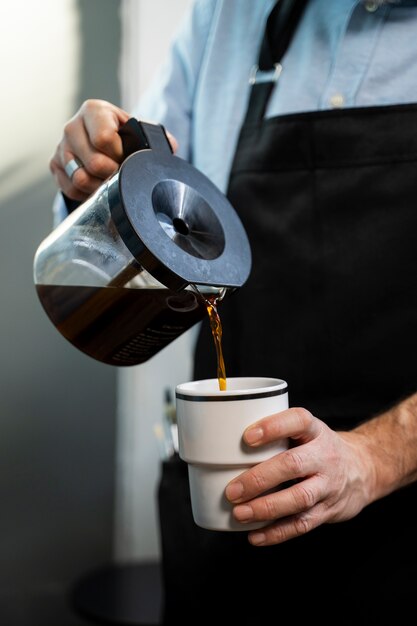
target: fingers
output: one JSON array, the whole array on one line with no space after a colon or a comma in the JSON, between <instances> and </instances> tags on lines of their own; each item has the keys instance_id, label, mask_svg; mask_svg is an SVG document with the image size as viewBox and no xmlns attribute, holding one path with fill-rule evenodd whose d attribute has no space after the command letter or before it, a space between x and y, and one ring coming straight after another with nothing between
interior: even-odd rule
<instances>
[{"instance_id":1,"label":"fingers","mask_svg":"<svg viewBox=\"0 0 417 626\"><path fill-rule=\"evenodd\" d=\"M249 501L235 506L233 512L234 516L239 522L246 523L256 521L276 520L280 518L298 514L313 508L318 503L321 501L325 494L325 487L324 480L316 476L297 483L293 483L289 486Z\"/></svg>"},{"instance_id":2,"label":"fingers","mask_svg":"<svg viewBox=\"0 0 417 626\"><path fill-rule=\"evenodd\" d=\"M255 498L268 491L290 481L294 481L307 476L316 470L317 464L315 457L301 446L299 447L291 448L274 456L270 459L256 465L241 474L234 480L229 483L226 488L226 496L232 503L237 504Z\"/></svg>"},{"instance_id":3,"label":"fingers","mask_svg":"<svg viewBox=\"0 0 417 626\"><path fill-rule=\"evenodd\" d=\"M177 152L178 148L178 143L176 139L170 132L165 129L165 132L170 143L174 154Z\"/></svg>"},{"instance_id":4,"label":"fingers","mask_svg":"<svg viewBox=\"0 0 417 626\"><path fill-rule=\"evenodd\" d=\"M287 437L292 445L288 449L250 468L231 481L226 488L226 497L234 505L233 514L241 524L260 521L272 524L249 534L249 541L255 545L272 545L305 533L323 523L333 523L351 519L370 502L369 485L374 480L368 469L367 451L363 447L363 439L360 433L334 431L306 410L299 408L292 408L260 420L247 429L244 435L246 442L252 445L262 445Z\"/></svg>"},{"instance_id":5,"label":"fingers","mask_svg":"<svg viewBox=\"0 0 417 626\"><path fill-rule=\"evenodd\" d=\"M327 483L325 476L318 474L297 482L292 482L287 486L248 501L244 500L243 493L248 494L251 488L247 488L242 494L242 503L234 506L233 515L237 521L243 524L261 521L271 521L272 524L258 531L251 532L248 536L249 541L254 545L273 545L306 533L325 522L328 514L325 502ZM261 488L275 480L271 474L270 481L266 480ZM246 474L245 479L250 478L250 469ZM259 482L259 475L255 480L255 484ZM285 453L276 455L282 457Z\"/></svg>"},{"instance_id":6,"label":"fingers","mask_svg":"<svg viewBox=\"0 0 417 626\"><path fill-rule=\"evenodd\" d=\"M248 539L254 545L271 545L278 544L306 533L317 527L326 521L328 512L324 500L326 492L325 480L318 477L314 477L305 480L251 501L234 507L233 515L242 524L260 521L271 521L272 523L257 531L249 532Z\"/></svg>"},{"instance_id":7,"label":"fingers","mask_svg":"<svg viewBox=\"0 0 417 626\"><path fill-rule=\"evenodd\" d=\"M297 442L297 445L249 469L228 485L226 489L226 497L232 502L236 504L253 498L288 481L293 481L309 475L317 468L317 455L321 449L317 447L306 451L302 444L317 438L325 425L308 411L301 408L292 408L262 419L249 427L244 434L244 441L254 447L271 443L280 439L289 439Z\"/></svg>"},{"instance_id":8,"label":"fingers","mask_svg":"<svg viewBox=\"0 0 417 626\"><path fill-rule=\"evenodd\" d=\"M309 532L323 523L323 504L321 503L312 508L299 514L280 519L270 525L266 526L259 530L251 531L248 535L248 539L251 544L255 546L262 546L275 545L300 536Z\"/></svg>"},{"instance_id":9,"label":"fingers","mask_svg":"<svg viewBox=\"0 0 417 626\"><path fill-rule=\"evenodd\" d=\"M81 151L79 155L82 161L86 163L91 156L90 149L94 152L107 156L110 162L118 164L123 160L123 149L121 137L118 133L121 126L128 121L130 117L128 113L117 107L106 102L94 100L88 100L81 106L81 120L85 127L86 134L88 138L88 145L83 142L76 147ZM75 138L80 137L76 134ZM82 150L86 150L85 154Z\"/></svg>"},{"instance_id":10,"label":"fingers","mask_svg":"<svg viewBox=\"0 0 417 626\"><path fill-rule=\"evenodd\" d=\"M121 139L118 133L119 127L129 119L128 113L106 101L96 100L88 100L65 126L64 135L50 162L50 168L60 189L70 198L81 201L85 199L98 188L100 184L116 171L123 158L123 152ZM65 170L65 165L75 157L83 164L82 168L76 170L70 179Z\"/></svg>"},{"instance_id":11,"label":"fingers","mask_svg":"<svg viewBox=\"0 0 417 626\"><path fill-rule=\"evenodd\" d=\"M270 443L283 438L290 438L299 442L302 440L307 440L317 436L318 426L321 422L316 418L306 409L299 407L294 407L264 418L253 424L245 430L243 437L246 443L252 447L256 447Z\"/></svg>"},{"instance_id":12,"label":"fingers","mask_svg":"<svg viewBox=\"0 0 417 626\"><path fill-rule=\"evenodd\" d=\"M50 168L58 186L67 196L75 200L82 201L86 200L100 185L106 177L97 177L88 172L84 164L69 177L64 168L71 160L75 158L74 154L68 151L64 151L63 156L55 155L50 164Z\"/></svg>"},{"instance_id":13,"label":"fingers","mask_svg":"<svg viewBox=\"0 0 417 626\"><path fill-rule=\"evenodd\" d=\"M226 497L234 505L233 514L236 519L243 524L258 521L274 522L261 531L255 531L249 535L249 541L255 545L267 545L280 542L307 532L324 521L326 510L324 503L329 493L329 479L323 470L324 449L331 447L327 445L328 438L333 436L327 426L308 411L301 408L291 408L258 421L245 431L244 438L249 445L260 446L285 438L289 439L293 445L286 450L250 468L241 474L226 487Z\"/></svg>"},{"instance_id":14,"label":"fingers","mask_svg":"<svg viewBox=\"0 0 417 626\"><path fill-rule=\"evenodd\" d=\"M87 100L64 127L64 135L56 150L54 155L50 161L50 169L58 186L69 198L80 201L84 201L106 180L116 172L124 157L122 141L118 132L121 126L128 121L130 115L125 111L108 102L101 100ZM83 165L71 174L65 167L75 158ZM175 153L177 149L177 143L173 135L167 132L167 136Z\"/></svg>"}]
</instances>

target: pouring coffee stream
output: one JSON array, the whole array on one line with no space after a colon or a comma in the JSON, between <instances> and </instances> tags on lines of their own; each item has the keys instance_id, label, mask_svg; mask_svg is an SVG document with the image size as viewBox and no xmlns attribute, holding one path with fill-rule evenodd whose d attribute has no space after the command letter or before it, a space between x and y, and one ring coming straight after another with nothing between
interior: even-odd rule
<instances>
[{"instance_id":1,"label":"pouring coffee stream","mask_svg":"<svg viewBox=\"0 0 417 626\"><path fill-rule=\"evenodd\" d=\"M50 319L62 335L80 350L99 361L118 366L136 365L146 361L208 314L216 348L219 385L225 389L226 377L221 346L221 324L216 305L245 283L250 271L251 257L249 242L241 221L226 197L204 174L184 160L174 155L162 126L139 122L132 118L119 130L126 156L117 173L111 177L85 202L76 208L38 247L34 260L34 279L40 302Z\"/></svg>"},{"instance_id":2,"label":"pouring coffee stream","mask_svg":"<svg viewBox=\"0 0 417 626\"><path fill-rule=\"evenodd\" d=\"M208 315L216 352L217 364L217 375L220 391L225 391L227 387L226 376L226 372L222 347L222 326L220 316L217 309L218 304L226 294L226 289L222 290L218 296L205 296L199 292L198 288L194 285L192 285L193 289L202 297L205 303Z\"/></svg>"}]
</instances>

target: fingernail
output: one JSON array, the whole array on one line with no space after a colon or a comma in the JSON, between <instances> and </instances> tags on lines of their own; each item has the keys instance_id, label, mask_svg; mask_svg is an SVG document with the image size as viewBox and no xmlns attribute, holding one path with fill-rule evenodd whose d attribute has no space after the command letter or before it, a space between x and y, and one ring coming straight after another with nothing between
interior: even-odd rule
<instances>
[{"instance_id":1,"label":"fingernail","mask_svg":"<svg viewBox=\"0 0 417 626\"><path fill-rule=\"evenodd\" d=\"M242 495L243 493L243 485L241 482L237 481L231 483L227 486L225 491L227 499L231 501L235 501L239 499Z\"/></svg>"},{"instance_id":2,"label":"fingernail","mask_svg":"<svg viewBox=\"0 0 417 626\"><path fill-rule=\"evenodd\" d=\"M265 543L266 539L266 535L263 533L253 533L249 536L249 540L252 545L261 545Z\"/></svg>"},{"instance_id":3,"label":"fingernail","mask_svg":"<svg viewBox=\"0 0 417 626\"><path fill-rule=\"evenodd\" d=\"M253 516L253 511L251 507L247 505L242 505L234 508L234 515L237 520L241 522L244 522L252 520Z\"/></svg>"},{"instance_id":4,"label":"fingernail","mask_svg":"<svg viewBox=\"0 0 417 626\"><path fill-rule=\"evenodd\" d=\"M263 435L263 430L259 426L255 426L247 429L245 433L245 438L248 444L254 444L258 442L262 439Z\"/></svg>"}]
</instances>

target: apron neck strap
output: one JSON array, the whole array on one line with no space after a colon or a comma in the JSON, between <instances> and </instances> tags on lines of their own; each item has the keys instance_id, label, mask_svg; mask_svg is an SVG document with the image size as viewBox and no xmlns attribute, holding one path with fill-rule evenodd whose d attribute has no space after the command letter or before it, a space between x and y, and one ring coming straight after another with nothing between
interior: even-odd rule
<instances>
[{"instance_id":1,"label":"apron neck strap","mask_svg":"<svg viewBox=\"0 0 417 626\"><path fill-rule=\"evenodd\" d=\"M263 118L271 92L280 75L282 68L281 61L289 45L308 0L278 0L274 6L268 18L260 50L258 64L253 67L250 75L249 82L252 86L246 115L245 124L255 122Z\"/></svg>"}]
</instances>

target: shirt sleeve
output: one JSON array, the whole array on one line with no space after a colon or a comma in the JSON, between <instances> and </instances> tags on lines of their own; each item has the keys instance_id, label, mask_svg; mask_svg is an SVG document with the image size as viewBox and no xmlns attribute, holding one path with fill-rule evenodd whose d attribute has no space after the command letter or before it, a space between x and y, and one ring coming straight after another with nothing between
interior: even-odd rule
<instances>
[{"instance_id":1,"label":"shirt sleeve","mask_svg":"<svg viewBox=\"0 0 417 626\"><path fill-rule=\"evenodd\" d=\"M54 199L52 208L53 214L53 228L55 228L68 216L68 211L63 197L61 192L57 192Z\"/></svg>"},{"instance_id":2,"label":"shirt sleeve","mask_svg":"<svg viewBox=\"0 0 417 626\"><path fill-rule=\"evenodd\" d=\"M147 119L163 124L166 129L174 135L178 142L178 156L191 161L192 157L192 137L193 105L196 91L204 62L204 54L210 35L210 30L217 4L216 0L195 0L191 5L181 23L172 40L167 57L156 73L150 85L138 103L133 113L137 118Z\"/></svg>"}]
</instances>

